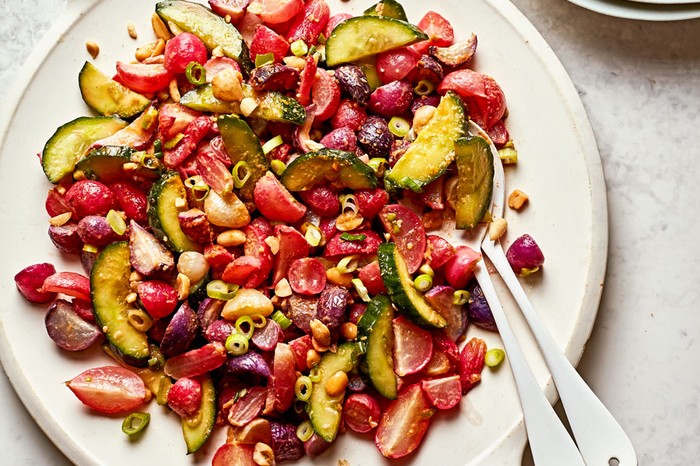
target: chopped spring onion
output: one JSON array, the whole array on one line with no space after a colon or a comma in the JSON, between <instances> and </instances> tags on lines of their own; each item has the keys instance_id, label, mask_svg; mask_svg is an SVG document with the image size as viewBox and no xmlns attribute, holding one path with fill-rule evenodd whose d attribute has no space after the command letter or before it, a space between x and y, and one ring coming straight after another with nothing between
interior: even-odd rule
<instances>
[{"instance_id":1,"label":"chopped spring onion","mask_svg":"<svg viewBox=\"0 0 700 466\"><path fill-rule=\"evenodd\" d=\"M150 418L150 413L134 412L125 418L122 424L122 432L127 435L134 435L140 432L149 424Z\"/></svg>"},{"instance_id":2,"label":"chopped spring onion","mask_svg":"<svg viewBox=\"0 0 700 466\"><path fill-rule=\"evenodd\" d=\"M247 353L249 346L249 342L248 338L244 335L235 332L228 336L225 343L225 347L227 351L231 354L235 356L239 356Z\"/></svg>"},{"instance_id":3,"label":"chopped spring onion","mask_svg":"<svg viewBox=\"0 0 700 466\"><path fill-rule=\"evenodd\" d=\"M253 325L256 328L261 328L265 326L267 322L267 321L266 317L261 314L252 314L254 315L250 315Z\"/></svg>"},{"instance_id":4,"label":"chopped spring onion","mask_svg":"<svg viewBox=\"0 0 700 466\"><path fill-rule=\"evenodd\" d=\"M206 72L203 66L197 62L193 61L188 64L185 70L185 74L187 79L189 83L196 86L200 86L206 82Z\"/></svg>"},{"instance_id":5,"label":"chopped spring onion","mask_svg":"<svg viewBox=\"0 0 700 466\"><path fill-rule=\"evenodd\" d=\"M290 44L290 47L291 51L295 56L300 57L307 54L308 50L309 50L307 45L302 39L298 39Z\"/></svg>"},{"instance_id":6,"label":"chopped spring onion","mask_svg":"<svg viewBox=\"0 0 700 466\"><path fill-rule=\"evenodd\" d=\"M281 135L277 135L269 140L263 144L262 149L265 155L266 154L267 154L277 147L283 144L283 140Z\"/></svg>"},{"instance_id":7,"label":"chopped spring onion","mask_svg":"<svg viewBox=\"0 0 700 466\"><path fill-rule=\"evenodd\" d=\"M243 315L238 318L235 323L235 328L237 333L243 336L247 339L250 339L252 336L255 328L253 320L250 315Z\"/></svg>"},{"instance_id":8,"label":"chopped spring onion","mask_svg":"<svg viewBox=\"0 0 700 466\"><path fill-rule=\"evenodd\" d=\"M422 274L425 274L434 277L435 274L433 269L432 268L429 264L425 263L426 264L422 264L419 270Z\"/></svg>"},{"instance_id":9,"label":"chopped spring onion","mask_svg":"<svg viewBox=\"0 0 700 466\"><path fill-rule=\"evenodd\" d=\"M313 435L314 431L309 420L305 420L304 422L300 423L296 430L296 434L299 439L304 442L308 441Z\"/></svg>"},{"instance_id":10,"label":"chopped spring onion","mask_svg":"<svg viewBox=\"0 0 700 466\"><path fill-rule=\"evenodd\" d=\"M234 167L232 171L234 182L234 186L238 189L242 188L251 176L251 172L249 164L245 161L239 161ZM241 169L243 169L244 174L241 178Z\"/></svg>"},{"instance_id":11,"label":"chopped spring onion","mask_svg":"<svg viewBox=\"0 0 700 466\"><path fill-rule=\"evenodd\" d=\"M484 358L484 362L487 366L492 368L498 366L504 361L505 357L505 353L503 349L497 348L493 348L488 350L485 354Z\"/></svg>"},{"instance_id":12,"label":"chopped spring onion","mask_svg":"<svg viewBox=\"0 0 700 466\"><path fill-rule=\"evenodd\" d=\"M154 142L153 146L154 154L157 158L162 158L163 156L162 149L163 151L163 144L161 139L156 139Z\"/></svg>"},{"instance_id":13,"label":"chopped spring onion","mask_svg":"<svg viewBox=\"0 0 700 466\"><path fill-rule=\"evenodd\" d=\"M184 182L185 187L191 191L191 193L195 200L202 201L206 198L210 191L210 188L199 174L186 179Z\"/></svg>"},{"instance_id":14,"label":"chopped spring onion","mask_svg":"<svg viewBox=\"0 0 700 466\"><path fill-rule=\"evenodd\" d=\"M221 280L213 280L206 284L206 288L207 296L214 299L225 300L229 300L233 298L236 294L240 286L233 284L228 283Z\"/></svg>"},{"instance_id":15,"label":"chopped spring onion","mask_svg":"<svg viewBox=\"0 0 700 466\"><path fill-rule=\"evenodd\" d=\"M362 241L366 239L366 235L364 234L352 234L345 232L347 233L342 233L340 236L341 240L348 241Z\"/></svg>"},{"instance_id":16,"label":"chopped spring onion","mask_svg":"<svg viewBox=\"0 0 700 466\"><path fill-rule=\"evenodd\" d=\"M432 288L433 280L431 276L427 274L421 274L414 279L414 285L415 289L421 292L425 292Z\"/></svg>"},{"instance_id":17,"label":"chopped spring onion","mask_svg":"<svg viewBox=\"0 0 700 466\"><path fill-rule=\"evenodd\" d=\"M521 268L519 275L522 277L526 277L532 274L537 272L541 268L537 267L529 268Z\"/></svg>"},{"instance_id":18,"label":"chopped spring onion","mask_svg":"<svg viewBox=\"0 0 700 466\"><path fill-rule=\"evenodd\" d=\"M317 365L310 370L308 378L313 382L318 382L322 379L322 375Z\"/></svg>"},{"instance_id":19,"label":"chopped spring onion","mask_svg":"<svg viewBox=\"0 0 700 466\"><path fill-rule=\"evenodd\" d=\"M356 213L360 210L357 204L357 200L355 194L344 194L340 195L339 199L341 203L341 212L345 213L347 210L351 210Z\"/></svg>"},{"instance_id":20,"label":"chopped spring onion","mask_svg":"<svg viewBox=\"0 0 700 466\"><path fill-rule=\"evenodd\" d=\"M284 315L281 311L277 310L269 317L279 325L283 330L288 328L293 323L288 317Z\"/></svg>"},{"instance_id":21,"label":"chopped spring onion","mask_svg":"<svg viewBox=\"0 0 700 466\"><path fill-rule=\"evenodd\" d=\"M517 163L518 159L518 153L516 149L512 147L504 147L498 151L499 157L504 165L512 165Z\"/></svg>"},{"instance_id":22,"label":"chopped spring onion","mask_svg":"<svg viewBox=\"0 0 700 466\"><path fill-rule=\"evenodd\" d=\"M360 297L364 302L368 302L371 300L369 296L367 288L365 286L362 281L358 278L353 278L351 281L355 289Z\"/></svg>"},{"instance_id":23,"label":"chopped spring onion","mask_svg":"<svg viewBox=\"0 0 700 466\"><path fill-rule=\"evenodd\" d=\"M296 381L294 386L296 398L302 401L306 401L310 398L312 390L312 383L311 379L307 376L301 375Z\"/></svg>"},{"instance_id":24,"label":"chopped spring onion","mask_svg":"<svg viewBox=\"0 0 700 466\"><path fill-rule=\"evenodd\" d=\"M126 223L124 219L116 210L111 210L107 213L106 218L111 228L116 234L120 236L125 233L127 228Z\"/></svg>"},{"instance_id":25,"label":"chopped spring onion","mask_svg":"<svg viewBox=\"0 0 700 466\"><path fill-rule=\"evenodd\" d=\"M410 123L405 119L401 117L395 116L390 119L388 126L391 133L398 137L403 137L407 135L411 128Z\"/></svg>"},{"instance_id":26,"label":"chopped spring onion","mask_svg":"<svg viewBox=\"0 0 700 466\"><path fill-rule=\"evenodd\" d=\"M456 305L462 305L467 304L470 298L470 293L466 290L456 290L453 295L453 304Z\"/></svg>"},{"instance_id":27,"label":"chopped spring onion","mask_svg":"<svg viewBox=\"0 0 700 466\"><path fill-rule=\"evenodd\" d=\"M312 224L308 224L306 228L305 237L307 243L314 247L316 247L320 245L323 238L322 232L316 225Z\"/></svg>"},{"instance_id":28,"label":"chopped spring onion","mask_svg":"<svg viewBox=\"0 0 700 466\"><path fill-rule=\"evenodd\" d=\"M286 167L285 163L280 160L275 159L270 162L271 169L277 176L281 176L284 172L286 168Z\"/></svg>"},{"instance_id":29,"label":"chopped spring onion","mask_svg":"<svg viewBox=\"0 0 700 466\"><path fill-rule=\"evenodd\" d=\"M271 51L270 53L262 54L258 54L255 59L255 68L260 67L264 65L269 64L274 62L274 55Z\"/></svg>"},{"instance_id":30,"label":"chopped spring onion","mask_svg":"<svg viewBox=\"0 0 700 466\"><path fill-rule=\"evenodd\" d=\"M179 133L172 138L164 143L163 147L166 149L172 149L184 138L184 134L183 133Z\"/></svg>"},{"instance_id":31,"label":"chopped spring onion","mask_svg":"<svg viewBox=\"0 0 700 466\"><path fill-rule=\"evenodd\" d=\"M358 255L351 255L343 258L339 261L336 268L339 272L343 274L347 273L351 273L357 270L359 264ZM346 233L343 233L344 236Z\"/></svg>"},{"instance_id":32,"label":"chopped spring onion","mask_svg":"<svg viewBox=\"0 0 700 466\"><path fill-rule=\"evenodd\" d=\"M416 193L421 193L423 192L423 188L413 179L408 177L404 177L403 179L402 177L401 183Z\"/></svg>"},{"instance_id":33,"label":"chopped spring onion","mask_svg":"<svg viewBox=\"0 0 700 466\"><path fill-rule=\"evenodd\" d=\"M427 80L420 80L414 88L414 92L418 95L427 95L433 92L435 88L433 83Z\"/></svg>"},{"instance_id":34,"label":"chopped spring onion","mask_svg":"<svg viewBox=\"0 0 700 466\"><path fill-rule=\"evenodd\" d=\"M381 177L383 176L386 170L387 162L386 158L376 157L369 160L367 164L374 172L376 176Z\"/></svg>"},{"instance_id":35,"label":"chopped spring onion","mask_svg":"<svg viewBox=\"0 0 700 466\"><path fill-rule=\"evenodd\" d=\"M151 328L153 324L153 319L144 311L140 309L130 309L127 315L127 319L132 326L137 330L145 332Z\"/></svg>"},{"instance_id":36,"label":"chopped spring onion","mask_svg":"<svg viewBox=\"0 0 700 466\"><path fill-rule=\"evenodd\" d=\"M144 168L151 169L157 169L160 165L159 161L155 154L149 154L144 152L140 158L139 162Z\"/></svg>"},{"instance_id":37,"label":"chopped spring onion","mask_svg":"<svg viewBox=\"0 0 700 466\"><path fill-rule=\"evenodd\" d=\"M396 213L392 212L391 212L386 215L386 219L390 222L393 222L397 217Z\"/></svg>"}]
</instances>

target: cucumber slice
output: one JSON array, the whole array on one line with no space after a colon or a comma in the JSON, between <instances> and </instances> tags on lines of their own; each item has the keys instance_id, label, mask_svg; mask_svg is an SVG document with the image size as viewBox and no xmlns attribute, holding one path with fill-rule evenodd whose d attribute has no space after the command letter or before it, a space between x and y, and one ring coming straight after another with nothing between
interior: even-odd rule
<instances>
[{"instance_id":1,"label":"cucumber slice","mask_svg":"<svg viewBox=\"0 0 700 466\"><path fill-rule=\"evenodd\" d=\"M315 432L327 442L331 442L336 438L342 417L342 408L344 397L344 393L337 396L329 396L325 388L328 381L338 371L348 372L357 366L359 357L363 352L362 344L354 342L347 342L340 345L335 353L331 352L324 353L321 360L314 370L318 372L320 379L312 384L312 392L307 407L309 418Z\"/></svg>"},{"instance_id":2,"label":"cucumber slice","mask_svg":"<svg viewBox=\"0 0 700 466\"><path fill-rule=\"evenodd\" d=\"M90 278L91 296L96 323L103 331L112 348L126 363L141 367L147 366L150 354L147 337L145 333L134 328L128 320L128 314L134 307L127 302L127 297L131 292L129 278L131 273L130 252L128 243L124 241L110 244L98 256L92 269Z\"/></svg>"},{"instance_id":3,"label":"cucumber slice","mask_svg":"<svg viewBox=\"0 0 700 466\"><path fill-rule=\"evenodd\" d=\"M328 66L334 66L356 60L420 41L428 39L428 36L415 26L407 22L383 16L360 16L345 20L334 29L326 43L326 62Z\"/></svg>"},{"instance_id":4,"label":"cucumber slice","mask_svg":"<svg viewBox=\"0 0 700 466\"><path fill-rule=\"evenodd\" d=\"M368 305L366 310L358 324L359 334L367 340L367 347L365 360L369 377L376 390L387 399L396 399L398 395L397 380L394 370L392 353L394 337L392 323L394 312L389 298L384 295L377 295Z\"/></svg>"},{"instance_id":5,"label":"cucumber slice","mask_svg":"<svg viewBox=\"0 0 700 466\"><path fill-rule=\"evenodd\" d=\"M194 415L182 419L182 427L183 435L187 448L187 453L190 454L196 452L204 445L211 435L215 424L217 409L217 400L215 386L210 376L207 375L200 378L202 389L202 396L199 409Z\"/></svg>"},{"instance_id":6,"label":"cucumber slice","mask_svg":"<svg viewBox=\"0 0 700 466\"><path fill-rule=\"evenodd\" d=\"M178 204L186 203L186 193L184 185L178 173L174 171L167 171L152 186L148 196L148 213L149 223L155 236L174 252L197 251L201 250L201 245L193 241L182 231L178 218L178 214L182 209L178 208Z\"/></svg>"},{"instance_id":7,"label":"cucumber slice","mask_svg":"<svg viewBox=\"0 0 700 466\"><path fill-rule=\"evenodd\" d=\"M85 158L81 159L75 166L75 171L81 171L88 179L95 180L108 184L119 180L130 179L132 175L148 179L157 179L160 173L159 169L152 169L141 166L134 172L126 173L123 167L125 163L133 162L132 157L136 151L128 146L104 146L90 151Z\"/></svg>"},{"instance_id":8,"label":"cucumber slice","mask_svg":"<svg viewBox=\"0 0 700 466\"><path fill-rule=\"evenodd\" d=\"M254 67L250 59L248 47L237 29L223 18L202 5L193 2L177 0L160 2L156 4L156 13L166 22L173 22L180 30L195 34L202 40L210 52L218 46L224 55L237 61L245 73L249 73Z\"/></svg>"},{"instance_id":9,"label":"cucumber slice","mask_svg":"<svg viewBox=\"0 0 700 466\"><path fill-rule=\"evenodd\" d=\"M419 191L426 185L440 176L445 172L454 159L454 141L465 134L465 128L467 120L461 99L455 92L449 91L442 98L431 119L419 133L416 139L404 154L385 177L385 186L387 190L394 190L398 188L409 188Z\"/></svg>"},{"instance_id":10,"label":"cucumber slice","mask_svg":"<svg viewBox=\"0 0 700 466\"><path fill-rule=\"evenodd\" d=\"M250 177L239 191L243 199L247 201L252 201L254 188L257 181L260 178L269 170L270 163L263 151L258 138L247 123L236 115L224 115L217 118L217 123L226 151L229 155L234 166L239 162L243 161L247 163L250 174Z\"/></svg>"},{"instance_id":11,"label":"cucumber slice","mask_svg":"<svg viewBox=\"0 0 700 466\"><path fill-rule=\"evenodd\" d=\"M408 21L405 11L401 4L394 0L381 0L371 7L364 11L363 15L374 16L381 16L388 17L404 21Z\"/></svg>"},{"instance_id":12,"label":"cucumber slice","mask_svg":"<svg viewBox=\"0 0 700 466\"><path fill-rule=\"evenodd\" d=\"M258 117L268 121L274 121L299 125L304 123L306 116L305 110L295 98L284 95L278 92L270 91L271 92L257 93L253 97L259 105L251 115L253 117Z\"/></svg>"},{"instance_id":13,"label":"cucumber slice","mask_svg":"<svg viewBox=\"0 0 700 466\"><path fill-rule=\"evenodd\" d=\"M82 97L86 104L99 113L106 116L115 115L125 118L129 118L141 112L150 104L150 100L144 96L135 92L115 81L98 69L91 62L85 62L79 74L79 84Z\"/></svg>"},{"instance_id":14,"label":"cucumber slice","mask_svg":"<svg viewBox=\"0 0 700 466\"><path fill-rule=\"evenodd\" d=\"M211 84L204 84L189 91L182 96L179 103L184 106L197 111L215 113L240 113L240 102L226 102L219 99L214 96Z\"/></svg>"},{"instance_id":15,"label":"cucumber slice","mask_svg":"<svg viewBox=\"0 0 700 466\"><path fill-rule=\"evenodd\" d=\"M384 243L378 247L378 260L383 281L389 293L392 302L402 311L419 324L426 326L442 328L447 325L446 319L430 306L423 296L413 287L413 280L402 257L394 243Z\"/></svg>"},{"instance_id":16,"label":"cucumber slice","mask_svg":"<svg viewBox=\"0 0 700 466\"><path fill-rule=\"evenodd\" d=\"M53 183L57 183L74 170L78 161L83 157L87 149L96 141L107 137L126 127L127 123L117 117L80 117L59 127L47 142L42 152L42 167L48 180Z\"/></svg>"},{"instance_id":17,"label":"cucumber slice","mask_svg":"<svg viewBox=\"0 0 700 466\"><path fill-rule=\"evenodd\" d=\"M456 198L455 221L457 229L472 229L482 220L490 204L493 187L494 165L493 155L488 142L483 137L475 136L467 138L461 138L455 141L455 149L458 178L456 190Z\"/></svg>"},{"instance_id":18,"label":"cucumber slice","mask_svg":"<svg viewBox=\"0 0 700 466\"><path fill-rule=\"evenodd\" d=\"M317 184L328 181L339 187L345 187L353 189L371 189L377 186L377 180L372 168L360 160L354 153L324 148L314 152L310 152L295 159L287 166L281 177L280 181L289 191L301 191L309 189Z\"/></svg>"}]
</instances>

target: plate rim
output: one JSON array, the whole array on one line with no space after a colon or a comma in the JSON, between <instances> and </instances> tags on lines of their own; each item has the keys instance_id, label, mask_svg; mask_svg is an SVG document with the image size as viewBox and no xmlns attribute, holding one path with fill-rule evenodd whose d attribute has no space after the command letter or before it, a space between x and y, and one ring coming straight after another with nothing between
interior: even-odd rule
<instances>
[{"instance_id":1,"label":"plate rim","mask_svg":"<svg viewBox=\"0 0 700 466\"><path fill-rule=\"evenodd\" d=\"M667 3L653 3L652 1L636 0L566 0L577 6L596 13L612 17L635 20L655 22L664 21L679 21L690 20L700 18L700 4L692 0L686 0L682 3L671 4Z\"/></svg>"}]
</instances>

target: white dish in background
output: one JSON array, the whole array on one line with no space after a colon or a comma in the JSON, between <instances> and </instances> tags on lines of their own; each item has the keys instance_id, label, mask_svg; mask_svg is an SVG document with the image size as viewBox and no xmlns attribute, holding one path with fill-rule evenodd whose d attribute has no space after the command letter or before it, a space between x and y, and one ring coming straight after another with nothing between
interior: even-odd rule
<instances>
[{"instance_id":1,"label":"white dish in background","mask_svg":"<svg viewBox=\"0 0 700 466\"><path fill-rule=\"evenodd\" d=\"M222 441L223 430L200 453L187 458L177 417L152 403L147 408L153 420L139 442L130 442L121 432L121 417L105 417L90 413L62 383L90 367L111 363L98 349L82 354L62 353L46 335L43 326L44 306L29 306L14 288L13 275L28 264L49 261L59 269L81 271L79 261L59 255L48 238L44 198L49 187L35 156L58 126L89 111L80 98L76 75L88 57L84 44L89 38L102 47L96 65L110 74L117 59L130 60L136 47L149 40L153 3L142 0L69 1L66 14L44 38L17 79L19 83L0 122L4 137L0 151L0 191L3 228L3 266L0 278L0 354L4 368L25 405L52 441L74 462L81 465L136 464L207 464ZM466 16L463 0L445 0L433 8L451 21L460 39L474 31L480 39L475 68L496 78L506 93L510 113L507 123L520 154L519 166L507 168L506 190L521 189L530 195L530 205L520 213L506 212L510 227L504 243L508 244L524 232L536 238L547 258L542 273L524 281L529 295L554 337L573 362L579 361L592 328L602 289L607 253L607 210L603 174L594 136L577 92L552 51L530 23L506 0L472 0ZM346 433L331 450L315 461L306 459L298 464L335 464L338 459L347 459L351 465L408 464L479 464L520 465L525 438L519 402L507 364L496 371L484 370L482 383L462 401L460 411L436 415L419 451L400 463L383 459L371 440ZM553 401L555 392L529 331L509 295L501 293L506 311L542 386ZM361 13L373 0L345 2L330 0L331 12ZM429 8L420 1L403 0L410 20L416 23ZM498 335L471 329L471 334L484 338L490 346L501 346ZM136 25L140 40L131 40L125 31L129 21Z\"/></svg>"},{"instance_id":2,"label":"white dish in background","mask_svg":"<svg viewBox=\"0 0 700 466\"><path fill-rule=\"evenodd\" d=\"M676 21L700 18L700 3L689 0L680 2L675 0L569 0L572 3L589 10L610 16L628 19L651 21Z\"/></svg>"}]
</instances>

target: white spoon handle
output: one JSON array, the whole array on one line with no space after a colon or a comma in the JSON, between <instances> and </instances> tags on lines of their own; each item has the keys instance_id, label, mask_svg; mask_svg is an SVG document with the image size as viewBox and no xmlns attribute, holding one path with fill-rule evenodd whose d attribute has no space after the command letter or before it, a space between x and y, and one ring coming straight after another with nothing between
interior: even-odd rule
<instances>
[{"instance_id":1,"label":"white spoon handle","mask_svg":"<svg viewBox=\"0 0 700 466\"><path fill-rule=\"evenodd\" d=\"M482 265L476 268L476 278L490 307L504 345L516 384L522 407L528 436L533 457L537 466L583 466L584 462L573 441L540 388L511 329L488 273Z\"/></svg>"},{"instance_id":2,"label":"white spoon handle","mask_svg":"<svg viewBox=\"0 0 700 466\"><path fill-rule=\"evenodd\" d=\"M637 460L635 452L630 440L616 420L577 372L556 343L533 307L507 260L501 247L488 240L482 244L482 249L496 268L518 304L531 329L544 357L555 383L580 451L588 466L608 465L611 459L617 459L620 466L637 466Z\"/></svg>"}]
</instances>

